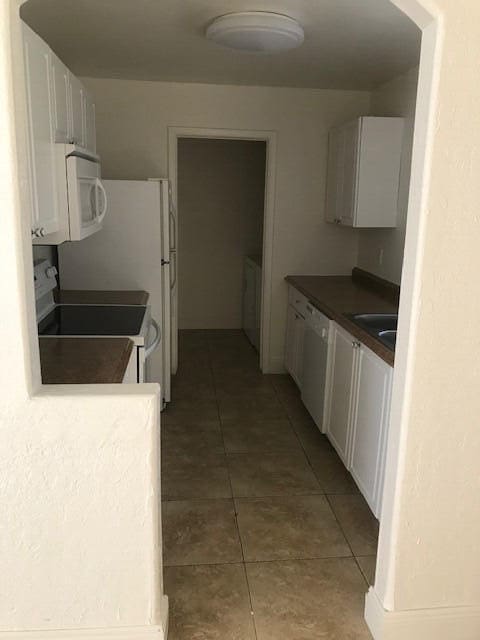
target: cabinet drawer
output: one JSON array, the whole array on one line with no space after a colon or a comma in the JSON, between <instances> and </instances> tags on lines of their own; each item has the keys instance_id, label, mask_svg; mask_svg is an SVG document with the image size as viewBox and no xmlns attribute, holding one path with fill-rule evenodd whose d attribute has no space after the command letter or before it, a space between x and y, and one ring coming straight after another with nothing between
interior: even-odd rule
<instances>
[{"instance_id":1,"label":"cabinet drawer","mask_svg":"<svg viewBox=\"0 0 480 640\"><path fill-rule=\"evenodd\" d=\"M306 308L308 303L308 299L305 296L292 286L289 286L289 304L294 307L297 312L305 318L306 312Z\"/></svg>"}]
</instances>

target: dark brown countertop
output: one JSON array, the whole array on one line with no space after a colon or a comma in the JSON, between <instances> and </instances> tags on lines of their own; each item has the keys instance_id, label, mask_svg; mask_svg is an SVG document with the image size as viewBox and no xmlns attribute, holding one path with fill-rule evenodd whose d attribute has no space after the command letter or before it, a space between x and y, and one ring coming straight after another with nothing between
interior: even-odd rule
<instances>
[{"instance_id":1,"label":"dark brown countertop","mask_svg":"<svg viewBox=\"0 0 480 640\"><path fill-rule=\"evenodd\" d=\"M390 365L394 364L394 353L375 338L351 321L345 314L370 313L398 313L398 304L374 291L370 290L366 285L349 276L287 276L286 281L307 297L315 307L350 333L369 348Z\"/></svg>"},{"instance_id":2,"label":"dark brown countertop","mask_svg":"<svg viewBox=\"0 0 480 640\"><path fill-rule=\"evenodd\" d=\"M147 305L149 297L148 292L140 290L136 291L114 291L80 290L59 290L55 296L57 303L71 304L122 305Z\"/></svg>"},{"instance_id":3,"label":"dark brown countertop","mask_svg":"<svg viewBox=\"0 0 480 640\"><path fill-rule=\"evenodd\" d=\"M127 338L94 338L40 337L39 339L42 380L43 384L95 384L122 383L133 346L133 342Z\"/></svg>"}]
</instances>

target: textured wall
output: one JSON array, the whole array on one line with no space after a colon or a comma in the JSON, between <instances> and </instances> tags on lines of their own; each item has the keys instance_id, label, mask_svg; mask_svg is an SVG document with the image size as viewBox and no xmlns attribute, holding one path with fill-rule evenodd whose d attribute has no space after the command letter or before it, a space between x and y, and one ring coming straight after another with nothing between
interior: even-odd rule
<instances>
[{"instance_id":1,"label":"textured wall","mask_svg":"<svg viewBox=\"0 0 480 640\"><path fill-rule=\"evenodd\" d=\"M158 400L155 385L148 385L142 393L134 386L129 389L116 387L47 387L32 401L9 406L15 414L15 421L2 422L2 438L9 446L2 448L0 494L3 513L0 558L3 579L0 603L0 629L48 629L158 625L161 577L159 573L161 553L158 522L160 491L158 476L159 462Z\"/></svg>"},{"instance_id":2,"label":"textured wall","mask_svg":"<svg viewBox=\"0 0 480 640\"><path fill-rule=\"evenodd\" d=\"M162 621L161 557L158 520L159 500L159 406L157 386L78 386L40 387L40 372L34 303L29 193L27 175L23 72L17 3L1 2L0 7L0 203L3 231L0 241L0 288L5 312L0 315L1 344L0 393L0 501L2 512L0 527L0 631L35 630L41 638L43 630L135 626L155 632ZM14 46L15 64L12 68L10 37ZM14 104L14 86L19 103Z\"/></svg>"},{"instance_id":3,"label":"textured wall","mask_svg":"<svg viewBox=\"0 0 480 640\"><path fill-rule=\"evenodd\" d=\"M262 254L265 180L265 142L180 139L178 148L179 316L179 329L201 329L212 328L229 329L242 327L242 305L244 257L250 254Z\"/></svg>"},{"instance_id":4,"label":"textured wall","mask_svg":"<svg viewBox=\"0 0 480 640\"><path fill-rule=\"evenodd\" d=\"M375 589L385 611L411 612L410 617L392 617L390 639L409 637L420 640L460 638L476 640L480 629L480 584L478 570L480 563L480 520L477 507L480 490L478 463L480 456L479 334L480 298L476 291L476 274L480 266L480 213L480 129L477 125L480 108L480 85L477 81L480 52L480 5L474 0L464 2L395 0L396 4L417 14L424 22L424 53L421 58L409 208L402 279L402 288L384 502ZM440 19L427 26L428 16L418 8L422 5Z\"/></svg>"}]
</instances>

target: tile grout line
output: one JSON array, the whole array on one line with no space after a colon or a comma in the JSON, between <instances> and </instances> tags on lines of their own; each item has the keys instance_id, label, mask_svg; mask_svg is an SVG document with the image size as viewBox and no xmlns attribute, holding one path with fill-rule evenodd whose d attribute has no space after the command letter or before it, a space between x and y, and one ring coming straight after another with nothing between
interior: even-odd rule
<instances>
[{"instance_id":1,"label":"tile grout line","mask_svg":"<svg viewBox=\"0 0 480 640\"><path fill-rule=\"evenodd\" d=\"M371 587L370 586L363 572L351 545L348 539L345 531L338 517L330 500L328 495L325 495L331 510L338 525L341 530L344 537L351 551L353 557L355 561L357 567L360 573L367 585L367 587Z\"/></svg>"},{"instance_id":2,"label":"tile grout line","mask_svg":"<svg viewBox=\"0 0 480 640\"><path fill-rule=\"evenodd\" d=\"M224 438L223 429L223 424L218 400L216 375L213 369L210 354L210 341L207 341L208 355L209 364L212 373L215 399L220 426L220 430L225 453L225 462L231 491L235 522L242 558L242 565L247 587L249 602L254 638L258 640L251 590L247 572L242 538L240 532L240 528L238 524L238 515L235 500L233 493L233 489Z\"/></svg>"},{"instance_id":3,"label":"tile grout line","mask_svg":"<svg viewBox=\"0 0 480 640\"><path fill-rule=\"evenodd\" d=\"M165 564L164 566L169 568L182 567L190 567L192 568L200 566L210 567L215 566L248 565L281 563L296 562L303 561L301 562L331 560L340 560L351 561L355 557L350 555L343 555L339 556L332 555L328 556L313 556L271 559L238 561L218 562L208 562L180 564ZM361 556L365 558L370 556Z\"/></svg>"},{"instance_id":4,"label":"tile grout line","mask_svg":"<svg viewBox=\"0 0 480 640\"><path fill-rule=\"evenodd\" d=\"M284 495L268 496L234 496L232 481L229 465L229 454L234 452L227 452L224 430L225 425L222 419L221 398L219 385L222 376L228 375L228 368L224 371L215 366L215 354L224 350L228 345L219 344L212 336L206 335L200 350L206 349L206 358L212 386L213 395L223 450L224 461L231 493L230 497L218 498L187 497L177 496L172 498L164 497L162 501L167 502L196 501L200 502L217 501L229 501L233 507L236 528L242 560L227 562L211 562L180 565L172 564L164 567L184 567L237 565L242 564L248 593L254 638L258 639L252 596L252 592L247 569L249 565L257 565L273 563L283 563L299 561L310 561L336 559L341 560L355 560L355 564L367 586L369 582L366 577L355 554L343 527L333 508L331 498L337 495L353 495L348 492L336 494L326 493L311 463L309 454L300 437L291 414L294 407L289 408L288 397L282 402L282 388L277 389L272 378L268 377L268 384L266 388L271 389L283 413L286 420L295 435L308 466L313 474L320 493L297 494L290 497L299 497L308 496L317 497L321 495L325 497L329 509L345 541L345 545L350 551L350 555L335 556L300 557L246 561L244 545L239 526L237 506L237 499L276 498L282 498ZM228 354L228 348L225 364L234 360L234 356ZM253 382L253 390L257 389L257 383ZM236 454L250 454L250 450ZM218 447L220 457L222 450ZM296 397L292 393L292 400Z\"/></svg>"},{"instance_id":5,"label":"tile grout line","mask_svg":"<svg viewBox=\"0 0 480 640\"><path fill-rule=\"evenodd\" d=\"M350 550L352 559L353 557L360 573L368 587L370 586L359 563L348 538L344 529L339 520L329 497L331 495L353 495L351 494L327 494L321 484L311 464L309 456L298 434L287 408L283 402L275 386L272 383L272 386L279 402L284 409L290 424L297 438L307 460L308 464L312 471L319 485L322 490L331 512Z\"/></svg>"},{"instance_id":6,"label":"tile grout line","mask_svg":"<svg viewBox=\"0 0 480 640\"><path fill-rule=\"evenodd\" d=\"M271 383L276 396L280 404L284 410L288 421L296 437L306 459L307 463L313 474L317 483L319 486L323 495L326 495L324 488L320 482L314 470L307 452L296 430L293 422L290 415L289 416L288 410L284 404L275 386Z\"/></svg>"}]
</instances>

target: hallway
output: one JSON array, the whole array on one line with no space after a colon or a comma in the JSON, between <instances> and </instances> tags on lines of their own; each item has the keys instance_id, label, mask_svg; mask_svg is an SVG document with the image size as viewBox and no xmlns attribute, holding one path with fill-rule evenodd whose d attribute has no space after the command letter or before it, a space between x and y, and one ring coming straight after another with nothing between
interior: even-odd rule
<instances>
[{"instance_id":1,"label":"hallway","mask_svg":"<svg viewBox=\"0 0 480 640\"><path fill-rule=\"evenodd\" d=\"M241 331L181 331L179 371L173 382L172 403L162 415L162 507L165 593L170 597L170 621L169 640L280 640L364 640L371 638L363 619L364 596L374 572L378 526L353 481L326 438L317 429L300 400L299 391L288 376L263 376L258 369L258 356Z\"/></svg>"}]
</instances>

